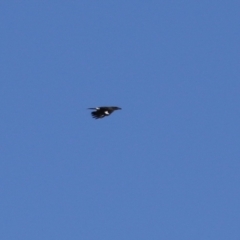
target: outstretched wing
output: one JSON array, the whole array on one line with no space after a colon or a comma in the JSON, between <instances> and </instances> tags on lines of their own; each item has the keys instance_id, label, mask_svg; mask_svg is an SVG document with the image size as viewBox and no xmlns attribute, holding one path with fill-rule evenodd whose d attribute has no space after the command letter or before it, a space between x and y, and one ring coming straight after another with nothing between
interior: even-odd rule
<instances>
[{"instance_id":1,"label":"outstretched wing","mask_svg":"<svg viewBox=\"0 0 240 240\"><path fill-rule=\"evenodd\" d=\"M97 119L102 118L106 116L108 116L115 110L117 109L113 109L116 107L97 107L95 108L88 108L96 111L92 111L91 114L93 118Z\"/></svg>"},{"instance_id":2,"label":"outstretched wing","mask_svg":"<svg viewBox=\"0 0 240 240\"><path fill-rule=\"evenodd\" d=\"M95 110L97 111L93 111L91 114L93 118L97 119L105 117L107 115L105 115L103 110Z\"/></svg>"}]
</instances>

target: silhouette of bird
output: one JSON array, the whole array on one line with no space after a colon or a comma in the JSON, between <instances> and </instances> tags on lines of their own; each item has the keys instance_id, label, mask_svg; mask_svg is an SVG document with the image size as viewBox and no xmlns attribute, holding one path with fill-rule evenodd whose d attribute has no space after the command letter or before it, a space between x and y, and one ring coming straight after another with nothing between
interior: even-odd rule
<instances>
[{"instance_id":1,"label":"silhouette of bird","mask_svg":"<svg viewBox=\"0 0 240 240\"><path fill-rule=\"evenodd\" d=\"M90 108L87 109L91 109L96 111L92 111L91 114L93 118L97 119L102 118L106 116L108 116L113 112L116 110L121 110L121 108L113 106L109 107L102 107Z\"/></svg>"}]
</instances>

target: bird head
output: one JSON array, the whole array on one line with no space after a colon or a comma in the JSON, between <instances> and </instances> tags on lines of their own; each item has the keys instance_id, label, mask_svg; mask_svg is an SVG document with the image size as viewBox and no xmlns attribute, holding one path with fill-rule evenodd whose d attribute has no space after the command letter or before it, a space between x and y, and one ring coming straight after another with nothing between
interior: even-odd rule
<instances>
[{"instance_id":1,"label":"bird head","mask_svg":"<svg viewBox=\"0 0 240 240\"><path fill-rule=\"evenodd\" d=\"M115 110L121 110L121 108L119 107L111 107Z\"/></svg>"}]
</instances>

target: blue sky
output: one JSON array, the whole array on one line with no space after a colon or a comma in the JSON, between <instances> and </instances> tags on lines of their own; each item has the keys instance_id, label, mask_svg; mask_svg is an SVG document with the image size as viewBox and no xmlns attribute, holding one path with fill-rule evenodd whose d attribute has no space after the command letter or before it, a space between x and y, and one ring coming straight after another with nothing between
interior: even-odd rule
<instances>
[{"instance_id":1,"label":"blue sky","mask_svg":"<svg viewBox=\"0 0 240 240\"><path fill-rule=\"evenodd\" d=\"M0 128L0 181L0 240L49 240L53 239L116 240L157 240L161 239L176 240L240 239L240 173L240 129L239 58L240 54L239 1L204 0L200 1L90 1L10 1L0 2L1 55L0 86ZM88 107L115 105L123 108L107 118L96 120L92 119Z\"/></svg>"}]
</instances>

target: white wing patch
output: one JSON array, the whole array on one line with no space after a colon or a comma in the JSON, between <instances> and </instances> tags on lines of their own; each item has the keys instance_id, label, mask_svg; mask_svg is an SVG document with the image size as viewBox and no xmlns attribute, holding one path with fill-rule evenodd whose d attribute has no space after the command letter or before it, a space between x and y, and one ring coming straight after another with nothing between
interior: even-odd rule
<instances>
[{"instance_id":1,"label":"white wing patch","mask_svg":"<svg viewBox=\"0 0 240 240\"><path fill-rule=\"evenodd\" d=\"M107 111L103 112L107 115L109 115L109 112Z\"/></svg>"}]
</instances>

